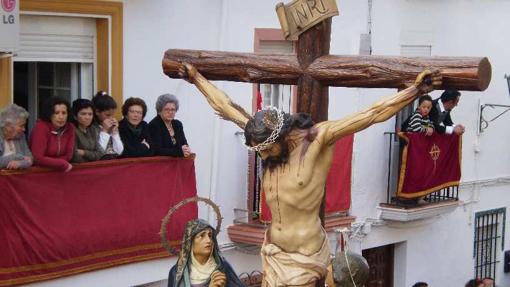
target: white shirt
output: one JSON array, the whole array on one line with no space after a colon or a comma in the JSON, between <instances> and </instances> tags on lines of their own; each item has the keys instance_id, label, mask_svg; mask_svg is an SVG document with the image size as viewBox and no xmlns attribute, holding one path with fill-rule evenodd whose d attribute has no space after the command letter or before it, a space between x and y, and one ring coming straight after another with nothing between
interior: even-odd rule
<instances>
[{"instance_id":1,"label":"white shirt","mask_svg":"<svg viewBox=\"0 0 510 287\"><path fill-rule=\"evenodd\" d=\"M4 143L4 152L2 156L6 156L11 155L16 153L16 149L14 144L12 140L5 140Z\"/></svg>"},{"instance_id":2,"label":"white shirt","mask_svg":"<svg viewBox=\"0 0 510 287\"><path fill-rule=\"evenodd\" d=\"M99 143L102 148L106 151L110 137L112 140L112 144L113 150L117 155L121 155L123 151L123 144L121 139L119 133L114 133L116 134L110 135L109 133L102 131L100 131L99 136Z\"/></svg>"},{"instance_id":3,"label":"white shirt","mask_svg":"<svg viewBox=\"0 0 510 287\"><path fill-rule=\"evenodd\" d=\"M447 126L446 127L443 122L438 123L440 124L438 125L445 126L445 134L452 134L454 129L455 125L451 126ZM440 109L439 114L440 114L446 111L443 104L441 100L438 101L439 109Z\"/></svg>"}]
</instances>

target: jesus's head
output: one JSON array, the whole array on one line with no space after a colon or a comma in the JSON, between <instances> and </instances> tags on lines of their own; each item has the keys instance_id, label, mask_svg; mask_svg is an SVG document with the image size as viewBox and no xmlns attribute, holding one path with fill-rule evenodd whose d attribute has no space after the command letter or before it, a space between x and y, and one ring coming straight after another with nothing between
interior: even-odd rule
<instances>
[{"instance_id":1,"label":"jesus's head","mask_svg":"<svg viewBox=\"0 0 510 287\"><path fill-rule=\"evenodd\" d=\"M308 114L300 113L292 115L283 112L276 109L267 109L259 111L250 119L246 125L245 130L246 145L252 147L253 150L258 151L263 161L265 167L274 168L287 162L289 157L289 144L285 137L295 128L302 129L307 129L313 126L313 122Z\"/></svg>"}]
</instances>

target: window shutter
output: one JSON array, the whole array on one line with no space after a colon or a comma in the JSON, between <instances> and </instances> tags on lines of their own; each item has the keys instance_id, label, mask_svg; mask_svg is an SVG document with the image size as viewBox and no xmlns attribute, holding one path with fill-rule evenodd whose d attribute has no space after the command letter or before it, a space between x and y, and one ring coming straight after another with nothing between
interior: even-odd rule
<instances>
[{"instance_id":1,"label":"window shutter","mask_svg":"<svg viewBox=\"0 0 510 287\"><path fill-rule=\"evenodd\" d=\"M293 42L291 41L287 41L283 40L279 41L267 40L261 40L259 49L256 53L273 54L287 54L292 53L294 52L293 47Z\"/></svg>"},{"instance_id":2,"label":"window shutter","mask_svg":"<svg viewBox=\"0 0 510 287\"><path fill-rule=\"evenodd\" d=\"M21 15L20 30L20 48L17 53L15 61L39 61L92 63L94 60L95 45L94 45L96 33L95 28L95 21L89 18L75 17L49 16L29 15Z\"/></svg>"},{"instance_id":3,"label":"window shutter","mask_svg":"<svg viewBox=\"0 0 510 287\"><path fill-rule=\"evenodd\" d=\"M409 57L430 57L431 55L431 46L429 45L401 45L401 49L400 53L402 56Z\"/></svg>"}]
</instances>

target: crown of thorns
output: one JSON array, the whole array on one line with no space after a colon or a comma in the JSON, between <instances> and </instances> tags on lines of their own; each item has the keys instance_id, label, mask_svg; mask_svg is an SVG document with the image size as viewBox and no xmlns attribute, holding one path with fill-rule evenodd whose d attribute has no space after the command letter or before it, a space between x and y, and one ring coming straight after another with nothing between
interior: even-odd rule
<instances>
[{"instance_id":1,"label":"crown of thorns","mask_svg":"<svg viewBox=\"0 0 510 287\"><path fill-rule=\"evenodd\" d=\"M283 127L284 123L284 112L274 107L267 107L264 109L268 111L264 115L263 121L266 126L272 130L270 135L265 141L254 146L247 146L248 149L254 151L258 152L267 149L271 145L276 142ZM274 111L275 113L270 112Z\"/></svg>"}]
</instances>

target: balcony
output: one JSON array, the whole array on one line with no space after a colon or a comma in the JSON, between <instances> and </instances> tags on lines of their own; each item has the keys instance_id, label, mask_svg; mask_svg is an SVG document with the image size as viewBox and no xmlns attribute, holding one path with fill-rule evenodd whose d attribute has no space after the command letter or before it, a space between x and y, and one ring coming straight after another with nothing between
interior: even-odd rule
<instances>
[{"instance_id":1,"label":"balcony","mask_svg":"<svg viewBox=\"0 0 510 287\"><path fill-rule=\"evenodd\" d=\"M397 195L397 190L402 176L400 170L402 163L401 155L405 143L395 132L386 132L385 135L388 140L388 169L386 197L386 202L380 204L378 208L381 211L380 218L385 220L403 222L421 220L437 216L451 212L457 208L461 203L458 199L459 188L458 184L449 184L444 187L439 187L429 192L425 195L414 198L404 198Z\"/></svg>"},{"instance_id":2,"label":"balcony","mask_svg":"<svg viewBox=\"0 0 510 287\"><path fill-rule=\"evenodd\" d=\"M170 207L185 198L196 196L195 168L193 159L180 159L165 157L152 157L148 158L121 159L73 165L73 170L67 173L36 167L20 171L0 171L0 278L0 286L12 286L56 278L118 265L170 256L162 247L159 235L161 221ZM179 245L186 222L197 217L197 206L190 203L173 215L168 235L171 245Z\"/></svg>"}]
</instances>

